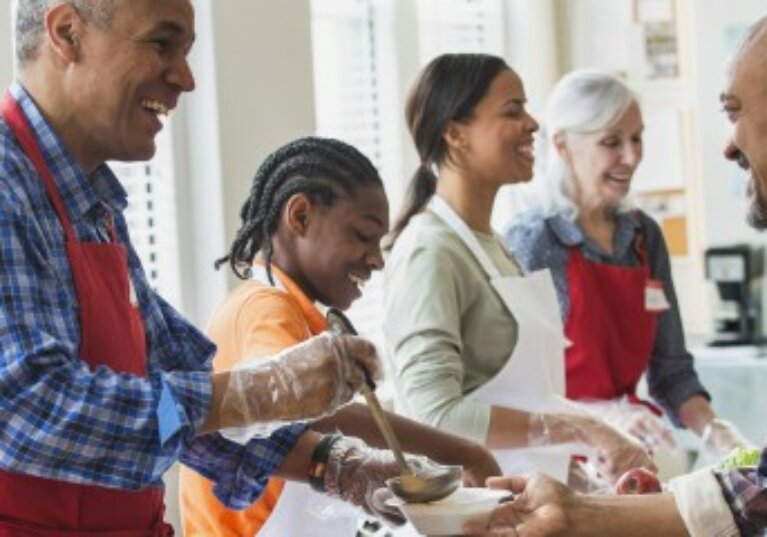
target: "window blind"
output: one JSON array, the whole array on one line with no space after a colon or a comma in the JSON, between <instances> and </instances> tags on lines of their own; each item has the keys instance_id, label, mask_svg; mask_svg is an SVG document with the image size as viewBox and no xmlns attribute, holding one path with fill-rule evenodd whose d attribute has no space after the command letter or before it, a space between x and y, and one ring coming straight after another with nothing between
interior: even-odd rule
<instances>
[{"instance_id":1,"label":"window blind","mask_svg":"<svg viewBox=\"0 0 767 537\"><path fill-rule=\"evenodd\" d=\"M150 284L167 300L176 307L180 307L181 295L179 272L179 252L173 164L170 125L166 123L163 129L156 138L157 150L153 159L148 162L111 162L110 165L128 193L128 205L125 215L133 244L141 260Z\"/></svg>"},{"instance_id":2,"label":"window blind","mask_svg":"<svg viewBox=\"0 0 767 537\"><path fill-rule=\"evenodd\" d=\"M397 121L392 106L397 106L392 3L388 0L311 0L314 71L316 128L318 135L338 138L353 145L367 156L378 169L385 181L397 174L399 146L397 138Z\"/></svg>"},{"instance_id":3,"label":"window blind","mask_svg":"<svg viewBox=\"0 0 767 537\"><path fill-rule=\"evenodd\" d=\"M504 12L502 0L417 0L419 35L419 56L422 64L426 64L434 57L446 52L481 52L504 56Z\"/></svg>"}]
</instances>

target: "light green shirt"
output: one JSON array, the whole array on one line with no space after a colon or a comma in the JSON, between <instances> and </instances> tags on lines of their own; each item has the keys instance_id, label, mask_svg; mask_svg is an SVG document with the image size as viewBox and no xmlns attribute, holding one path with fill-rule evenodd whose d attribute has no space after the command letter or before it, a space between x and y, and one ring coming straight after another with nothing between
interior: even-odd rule
<instances>
[{"instance_id":1,"label":"light green shirt","mask_svg":"<svg viewBox=\"0 0 767 537\"><path fill-rule=\"evenodd\" d=\"M427 211L413 217L398 239L387 260L384 272L385 301L383 326L387 363L394 386L396 411L414 419L482 443L486 440L490 419L490 405L466 399L466 395L496 375L509 358L517 340L517 324L490 283L488 276L458 235L436 215ZM511 253L493 235L473 232L502 275L522 275L519 266Z\"/></svg>"}]
</instances>

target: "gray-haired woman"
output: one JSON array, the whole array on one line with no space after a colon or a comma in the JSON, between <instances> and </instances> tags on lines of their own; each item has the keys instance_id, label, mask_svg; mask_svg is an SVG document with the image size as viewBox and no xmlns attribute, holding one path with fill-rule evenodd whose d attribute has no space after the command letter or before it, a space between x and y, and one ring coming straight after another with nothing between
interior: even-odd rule
<instances>
[{"instance_id":1,"label":"gray-haired woman","mask_svg":"<svg viewBox=\"0 0 767 537\"><path fill-rule=\"evenodd\" d=\"M549 100L546 118L548 147L541 185L546 188L537 208L517 217L505 233L508 243L527 270L551 269L567 337L573 343L566 351L567 397L591 402L589 407L610 423L634 435L650 448L673 445L673 434L658 418L662 411L653 404L637 400L635 390L640 377L646 370L650 394L676 425L688 427L700 435L706 448L720 454L747 443L732 424L717 418L693 367L693 358L686 349L670 268L669 255L658 223L631 203L629 196L632 178L643 157L643 118L636 95L619 78L602 71L582 70L569 73L556 85Z\"/></svg>"}]
</instances>

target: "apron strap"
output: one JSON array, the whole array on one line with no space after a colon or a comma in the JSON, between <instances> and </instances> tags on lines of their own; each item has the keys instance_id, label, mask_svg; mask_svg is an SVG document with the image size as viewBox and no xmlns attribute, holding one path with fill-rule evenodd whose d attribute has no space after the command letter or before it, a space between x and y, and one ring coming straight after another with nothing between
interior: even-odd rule
<instances>
[{"instance_id":1,"label":"apron strap","mask_svg":"<svg viewBox=\"0 0 767 537\"><path fill-rule=\"evenodd\" d=\"M34 137L33 133L24 114L19 105L10 93L6 92L0 104L0 112L14 134L23 150L30 159L40 177L41 177L59 220L64 229L67 241L75 241L76 237L63 202L56 187L55 182L46 164L45 159Z\"/></svg>"},{"instance_id":2,"label":"apron strap","mask_svg":"<svg viewBox=\"0 0 767 537\"><path fill-rule=\"evenodd\" d=\"M436 194L432 196L427 206L430 211L436 215L442 220L458 235L480 264L488 275L492 278L501 278L500 272L463 219L450 207L446 201Z\"/></svg>"}]
</instances>

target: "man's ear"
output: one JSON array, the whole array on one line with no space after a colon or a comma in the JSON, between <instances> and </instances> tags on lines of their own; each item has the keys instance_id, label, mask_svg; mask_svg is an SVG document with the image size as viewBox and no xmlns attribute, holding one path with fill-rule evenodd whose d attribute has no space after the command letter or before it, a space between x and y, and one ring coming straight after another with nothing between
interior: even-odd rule
<instances>
[{"instance_id":1,"label":"man's ear","mask_svg":"<svg viewBox=\"0 0 767 537\"><path fill-rule=\"evenodd\" d=\"M70 63L75 61L79 58L81 40L84 30L84 22L80 14L74 6L66 3L60 3L51 8L45 15L45 38L54 52L63 62Z\"/></svg>"},{"instance_id":2,"label":"man's ear","mask_svg":"<svg viewBox=\"0 0 767 537\"><path fill-rule=\"evenodd\" d=\"M306 233L312 217L313 204L307 195L303 193L298 193L291 196L286 202L283 210L282 219L282 223L287 230L294 235L303 237Z\"/></svg>"}]
</instances>

